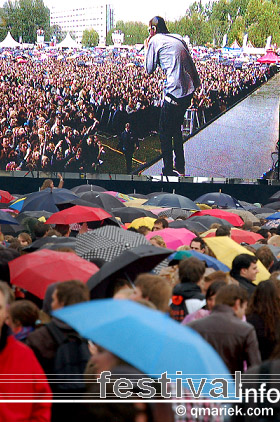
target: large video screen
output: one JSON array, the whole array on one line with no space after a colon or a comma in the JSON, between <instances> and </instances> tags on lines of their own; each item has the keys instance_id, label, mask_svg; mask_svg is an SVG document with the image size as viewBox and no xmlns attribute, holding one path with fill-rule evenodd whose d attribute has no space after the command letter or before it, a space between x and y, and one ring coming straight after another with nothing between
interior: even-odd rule
<instances>
[{"instance_id":1,"label":"large video screen","mask_svg":"<svg viewBox=\"0 0 280 422\"><path fill-rule=\"evenodd\" d=\"M112 174L137 174L158 175L162 173L161 146L159 136L159 119L162 105L165 78L163 72L159 69L151 75L147 74L144 67L144 54L135 48L129 49L96 49L81 52L49 50L0 50L1 87L0 92L0 123L1 127L0 162L0 169L6 171L25 171L66 172ZM258 86L266 82L273 73L269 67L258 65L255 60L245 65L237 61L226 61L220 54L204 51L192 51L201 81L201 87L196 91L182 127L183 136L186 140ZM217 169L211 175L211 165L202 165L204 154L208 146L201 143L203 151L193 150L193 158L185 143L186 175L201 176L231 176ZM270 163L270 156L275 140L272 138L267 162L262 164L265 170ZM219 163L219 158L212 162Z\"/></svg>"}]
</instances>

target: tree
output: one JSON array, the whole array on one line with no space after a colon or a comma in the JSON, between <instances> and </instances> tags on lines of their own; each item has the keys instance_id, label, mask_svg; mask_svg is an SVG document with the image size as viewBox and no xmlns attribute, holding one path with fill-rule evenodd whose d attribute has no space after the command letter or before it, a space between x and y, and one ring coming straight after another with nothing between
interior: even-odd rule
<instances>
[{"instance_id":1,"label":"tree","mask_svg":"<svg viewBox=\"0 0 280 422\"><path fill-rule=\"evenodd\" d=\"M63 41L63 40L66 36L66 32L62 30L62 28L58 25L52 25L50 28L48 33L44 35L47 36L45 37L51 41L55 35L57 43L59 43Z\"/></svg>"},{"instance_id":2,"label":"tree","mask_svg":"<svg viewBox=\"0 0 280 422\"><path fill-rule=\"evenodd\" d=\"M43 0L9 0L4 3L3 7L0 12L1 17L5 24L6 33L9 29L13 37L18 40L22 36L23 42L36 43L37 35L36 33L37 29L42 29L47 33L49 32L50 10L44 5Z\"/></svg>"},{"instance_id":3,"label":"tree","mask_svg":"<svg viewBox=\"0 0 280 422\"><path fill-rule=\"evenodd\" d=\"M97 32L93 29L89 29L91 30L85 30L83 33L82 40L81 42L83 46L88 47L94 47L98 45L99 41L99 36Z\"/></svg>"},{"instance_id":4,"label":"tree","mask_svg":"<svg viewBox=\"0 0 280 422\"><path fill-rule=\"evenodd\" d=\"M256 47L264 47L267 37L271 35L274 43L280 43L280 27L279 6L269 1L255 0L250 0L247 9L245 17L247 30L249 38Z\"/></svg>"},{"instance_id":5,"label":"tree","mask_svg":"<svg viewBox=\"0 0 280 422\"><path fill-rule=\"evenodd\" d=\"M118 21L116 24L115 28L111 29L108 33L106 39L106 44L108 45L112 45L113 43L112 39L112 35L115 30L120 30L123 34L124 32L124 44L131 45L133 45L139 43L143 43L144 41L147 37L148 36L147 25L144 24L140 22L128 22Z\"/></svg>"}]
</instances>

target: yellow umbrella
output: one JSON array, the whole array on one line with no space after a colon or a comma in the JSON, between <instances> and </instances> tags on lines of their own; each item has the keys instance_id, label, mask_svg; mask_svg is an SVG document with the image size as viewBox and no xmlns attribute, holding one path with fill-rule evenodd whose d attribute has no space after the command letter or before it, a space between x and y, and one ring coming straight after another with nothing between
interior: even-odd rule
<instances>
[{"instance_id":1,"label":"yellow umbrella","mask_svg":"<svg viewBox=\"0 0 280 422\"><path fill-rule=\"evenodd\" d=\"M148 227L151 231L154 225L154 221L156 221L156 219L155 218L147 217L141 217L132 221L129 227L130 229L131 227L137 229L142 226L145 226Z\"/></svg>"},{"instance_id":2,"label":"yellow umbrella","mask_svg":"<svg viewBox=\"0 0 280 422\"><path fill-rule=\"evenodd\" d=\"M250 255L254 255L254 254L230 238L226 236L220 237L212 237L204 238L204 240L214 253L219 261L220 261L226 265L230 268L232 267L232 261L237 255L245 253ZM257 285L262 281L269 279L270 273L258 259L257 264L259 272L258 272L256 280L253 283Z\"/></svg>"},{"instance_id":3,"label":"yellow umbrella","mask_svg":"<svg viewBox=\"0 0 280 422\"><path fill-rule=\"evenodd\" d=\"M203 204L197 203L196 205L202 210L210 209L213 207L206 205L208 204Z\"/></svg>"}]
</instances>

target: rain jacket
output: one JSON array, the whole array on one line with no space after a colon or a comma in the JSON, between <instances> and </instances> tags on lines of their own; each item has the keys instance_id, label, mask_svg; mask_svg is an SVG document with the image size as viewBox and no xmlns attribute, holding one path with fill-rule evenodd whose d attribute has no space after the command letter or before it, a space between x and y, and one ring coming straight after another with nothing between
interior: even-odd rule
<instances>
[{"instance_id":1,"label":"rain jacket","mask_svg":"<svg viewBox=\"0 0 280 422\"><path fill-rule=\"evenodd\" d=\"M47 399L52 400L51 390L44 373L32 350L24 344L18 341L11 335L8 336L8 331L6 326L4 326L1 333L0 356L0 380L5 380L10 379L14 382L0 382L0 400L6 399L6 402L0 404L0 420L12 422L50 422L51 418L51 403L12 403L7 401L8 397L11 399L21 399L25 398L31 400L38 399L42 400ZM27 379L32 382L21 382L22 378ZM25 394L24 397L14 396L21 393ZM12 374L10 378L8 374Z\"/></svg>"}]
</instances>

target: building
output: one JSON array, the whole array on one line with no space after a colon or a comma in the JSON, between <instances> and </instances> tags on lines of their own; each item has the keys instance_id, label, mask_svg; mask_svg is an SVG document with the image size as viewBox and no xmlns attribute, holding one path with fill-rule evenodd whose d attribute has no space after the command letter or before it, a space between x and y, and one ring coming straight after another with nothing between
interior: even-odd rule
<instances>
[{"instance_id":1,"label":"building","mask_svg":"<svg viewBox=\"0 0 280 422\"><path fill-rule=\"evenodd\" d=\"M71 32L71 34L75 35L77 42L81 42L84 30L88 30L92 29L96 30L99 35L99 44L103 46L106 42L106 36L109 31L114 25L114 10L111 5L107 4L101 0L89 3L83 1L80 1L78 6L69 6L68 8L59 6L55 6L50 9L50 26L56 25L60 26L63 31L67 32Z\"/></svg>"}]
</instances>

